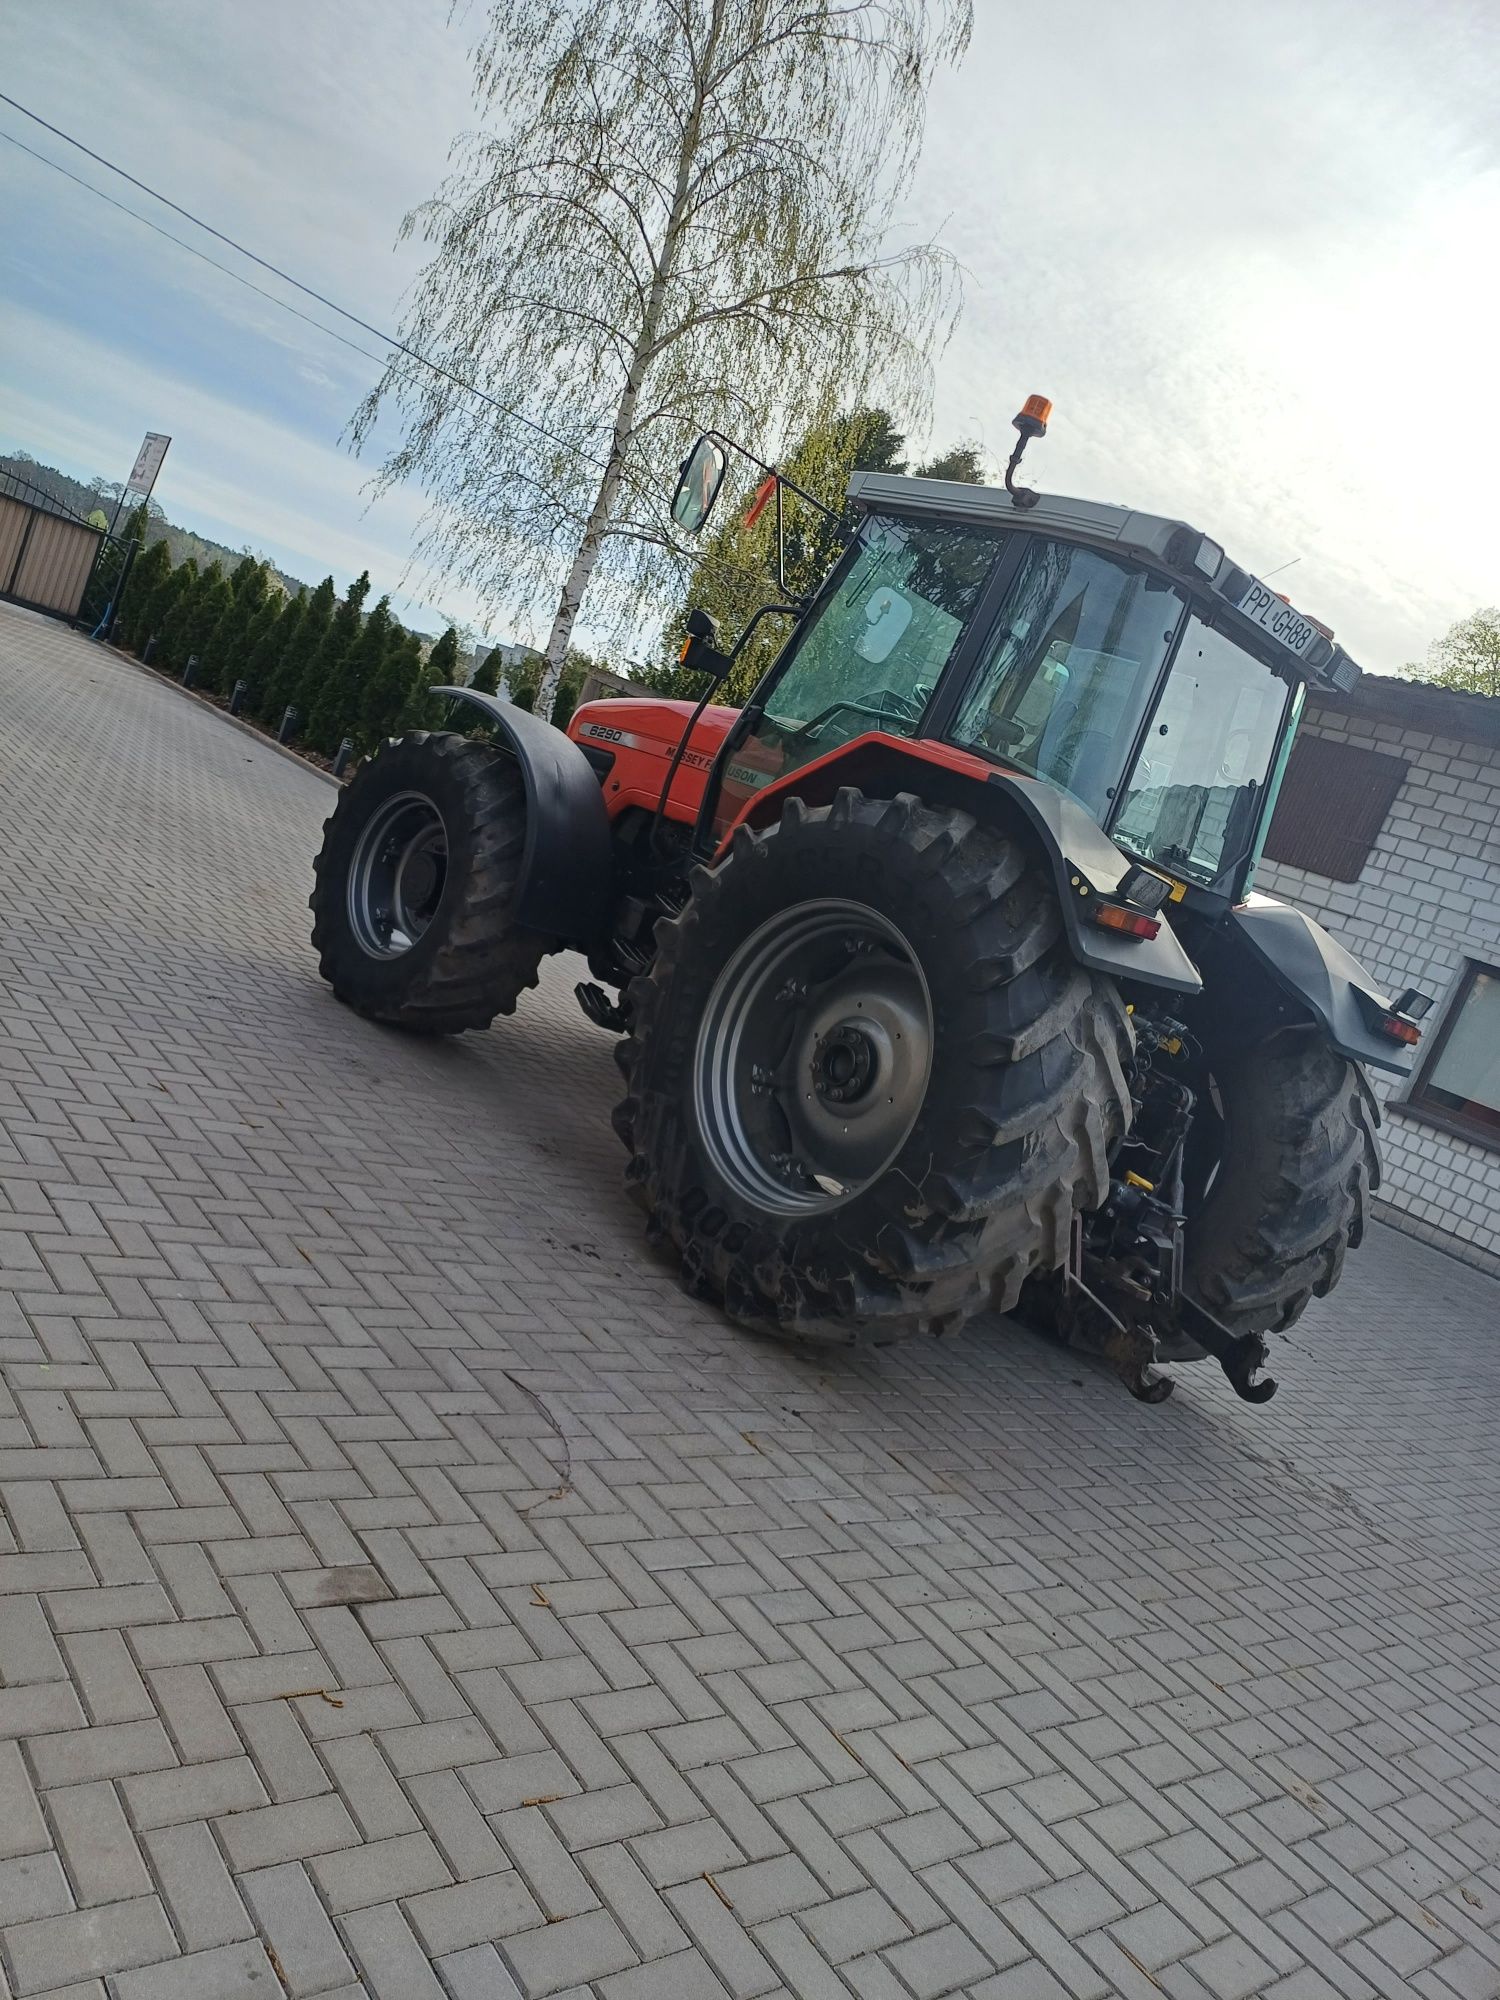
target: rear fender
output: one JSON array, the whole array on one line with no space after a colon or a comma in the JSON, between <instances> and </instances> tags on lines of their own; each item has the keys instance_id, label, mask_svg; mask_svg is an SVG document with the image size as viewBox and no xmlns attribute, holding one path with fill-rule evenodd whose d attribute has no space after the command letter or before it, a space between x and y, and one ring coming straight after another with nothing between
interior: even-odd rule
<instances>
[{"instance_id":1,"label":"rear fender","mask_svg":"<svg viewBox=\"0 0 1500 2000\"><path fill-rule=\"evenodd\" d=\"M1246 904L1231 911L1232 933L1238 947L1322 1028L1333 1048L1346 1058L1402 1075L1410 1073L1412 1052L1376 1033L1370 1019L1390 1011L1392 1003L1353 956L1323 928L1299 910L1262 895L1252 893Z\"/></svg>"},{"instance_id":2,"label":"rear fender","mask_svg":"<svg viewBox=\"0 0 1500 2000\"><path fill-rule=\"evenodd\" d=\"M1155 939L1122 937L1086 921L1086 913L1096 895L1111 896L1133 864L1079 804L1047 783L1000 770L988 775L987 788L999 791L1030 828L1051 865L1071 947L1080 962L1121 982L1134 982L1189 995L1202 991L1202 978L1167 919L1165 906L1157 914L1161 927Z\"/></svg>"},{"instance_id":3,"label":"rear fender","mask_svg":"<svg viewBox=\"0 0 1500 2000\"><path fill-rule=\"evenodd\" d=\"M527 821L515 915L520 925L589 951L605 938L612 890L613 852L610 823L596 772L576 743L549 723L509 702L473 689L444 686L431 691L481 710L496 732L500 746L514 756L520 766L526 793Z\"/></svg>"},{"instance_id":4,"label":"rear fender","mask_svg":"<svg viewBox=\"0 0 1500 2000\"><path fill-rule=\"evenodd\" d=\"M782 799L793 793L810 805L827 803L842 785L854 785L879 797L910 789L931 803L959 805L981 820L1008 826L1035 844L1050 868L1061 906L1069 945L1078 963L1118 980L1191 995L1202 991L1202 979L1162 911L1158 936L1149 940L1123 937L1085 921L1085 912L1096 894L1111 895L1132 864L1078 803L1044 782L999 769L956 747L873 734L855 739L824 758L808 763L757 795L745 818L754 825L779 819Z\"/></svg>"}]
</instances>

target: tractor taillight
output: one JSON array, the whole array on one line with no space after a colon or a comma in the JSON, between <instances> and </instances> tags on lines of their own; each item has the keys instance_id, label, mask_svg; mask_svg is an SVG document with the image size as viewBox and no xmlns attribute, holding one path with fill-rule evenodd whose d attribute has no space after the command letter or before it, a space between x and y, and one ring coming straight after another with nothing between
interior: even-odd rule
<instances>
[{"instance_id":1,"label":"tractor taillight","mask_svg":"<svg viewBox=\"0 0 1500 2000\"><path fill-rule=\"evenodd\" d=\"M1423 1031L1421 1023L1434 1005L1432 999L1414 988L1407 988L1391 1002L1373 992L1356 988L1355 997L1365 1020L1374 1033L1412 1048L1420 1042Z\"/></svg>"},{"instance_id":2,"label":"tractor taillight","mask_svg":"<svg viewBox=\"0 0 1500 2000\"><path fill-rule=\"evenodd\" d=\"M1142 912L1117 904L1100 901L1094 904L1090 914L1095 924L1129 936L1145 940L1155 939L1161 927L1159 920Z\"/></svg>"}]
</instances>

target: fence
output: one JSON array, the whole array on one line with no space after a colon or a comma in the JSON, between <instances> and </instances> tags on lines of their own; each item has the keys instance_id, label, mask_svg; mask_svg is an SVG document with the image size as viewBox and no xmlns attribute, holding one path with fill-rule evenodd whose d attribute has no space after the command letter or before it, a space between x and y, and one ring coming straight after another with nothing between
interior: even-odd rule
<instances>
[{"instance_id":1,"label":"fence","mask_svg":"<svg viewBox=\"0 0 1500 2000\"><path fill-rule=\"evenodd\" d=\"M76 617L95 566L104 532L60 505L39 488L14 475L8 475L0 487L0 597L36 610L72 618Z\"/></svg>"},{"instance_id":2,"label":"fence","mask_svg":"<svg viewBox=\"0 0 1500 2000\"><path fill-rule=\"evenodd\" d=\"M121 597L134 560L140 551L140 544L132 537L106 535L100 542L96 557L76 614L77 622L96 636L107 639L113 628Z\"/></svg>"}]
</instances>

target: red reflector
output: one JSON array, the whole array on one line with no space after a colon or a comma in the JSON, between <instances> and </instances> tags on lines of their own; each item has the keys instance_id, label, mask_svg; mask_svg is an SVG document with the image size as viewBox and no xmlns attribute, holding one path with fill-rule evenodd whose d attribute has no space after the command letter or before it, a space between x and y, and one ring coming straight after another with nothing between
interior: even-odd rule
<instances>
[{"instance_id":1,"label":"red reflector","mask_svg":"<svg viewBox=\"0 0 1500 2000\"><path fill-rule=\"evenodd\" d=\"M775 493L778 482L776 475L771 474L759 486L743 519L743 526L749 527L754 525Z\"/></svg>"},{"instance_id":2,"label":"red reflector","mask_svg":"<svg viewBox=\"0 0 1500 2000\"><path fill-rule=\"evenodd\" d=\"M1100 901L1094 905L1091 914L1094 924L1140 939L1155 939L1161 928L1159 920L1127 907Z\"/></svg>"},{"instance_id":3,"label":"red reflector","mask_svg":"<svg viewBox=\"0 0 1500 2000\"><path fill-rule=\"evenodd\" d=\"M1382 1017L1379 1023L1380 1030L1390 1038L1414 1046L1420 1041L1422 1030L1414 1024L1393 1015L1387 1015Z\"/></svg>"}]
</instances>

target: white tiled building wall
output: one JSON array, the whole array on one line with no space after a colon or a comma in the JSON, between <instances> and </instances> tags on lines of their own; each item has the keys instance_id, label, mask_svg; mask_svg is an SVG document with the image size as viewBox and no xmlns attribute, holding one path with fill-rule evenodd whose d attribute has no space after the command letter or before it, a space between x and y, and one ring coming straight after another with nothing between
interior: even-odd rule
<instances>
[{"instance_id":1,"label":"white tiled building wall","mask_svg":"<svg viewBox=\"0 0 1500 2000\"><path fill-rule=\"evenodd\" d=\"M1424 1027L1429 1046L1469 958L1500 966L1500 748L1437 737L1388 723L1309 706L1302 731L1401 756L1411 767L1357 883L1336 882L1292 866L1264 861L1254 887L1298 906L1332 932L1394 994L1411 985L1438 1000ZM1473 1261L1500 1272L1500 1152L1424 1123L1397 1108L1407 1086L1397 1077L1371 1072L1385 1107L1381 1204L1388 1218Z\"/></svg>"}]
</instances>

